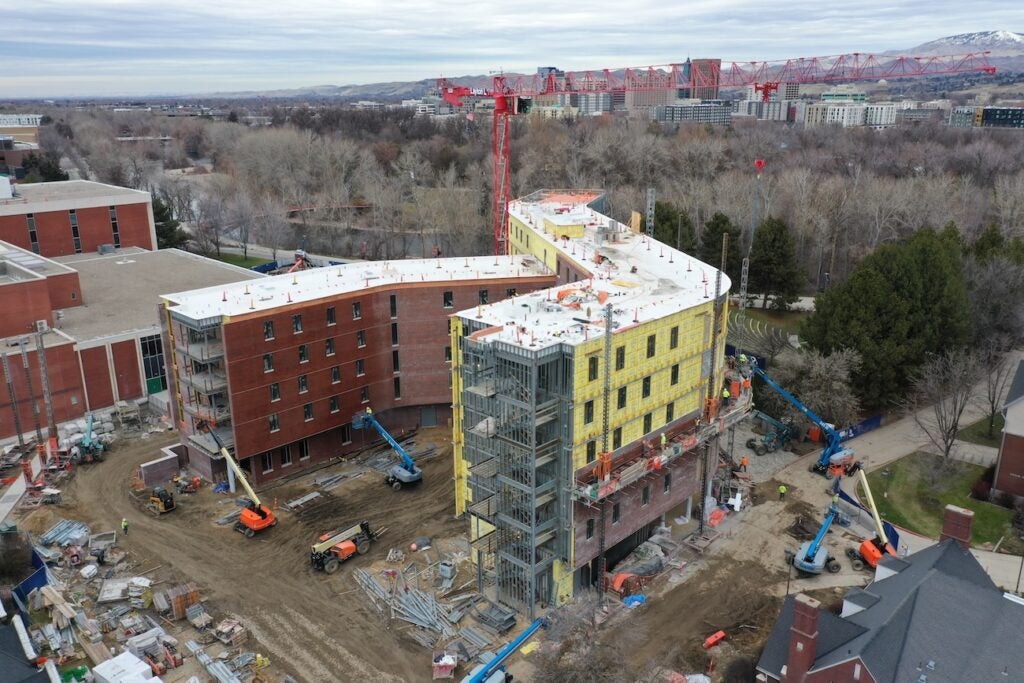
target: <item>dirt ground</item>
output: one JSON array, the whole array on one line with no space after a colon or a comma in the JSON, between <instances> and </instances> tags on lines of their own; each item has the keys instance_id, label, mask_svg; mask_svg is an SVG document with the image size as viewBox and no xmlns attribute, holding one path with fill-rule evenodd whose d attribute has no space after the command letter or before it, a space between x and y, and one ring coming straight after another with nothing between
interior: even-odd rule
<instances>
[{"instance_id":1,"label":"dirt ground","mask_svg":"<svg viewBox=\"0 0 1024 683\"><path fill-rule=\"evenodd\" d=\"M177 578L196 581L216 611L238 615L276 667L303 681L413 681L430 679L430 654L420 646L388 630L351 576L355 567L383 561L390 547L406 548L415 536L452 537L465 533L465 523L452 517L454 508L449 435L443 430L421 430L416 439L419 448L433 442L438 453L422 463L424 483L396 493L385 487L376 471L345 481L297 515L279 507L279 525L250 540L227 526L217 526L213 520L234 509L230 496L213 494L208 487L194 496L177 496L178 509L156 519L131 498L128 485L137 466L159 454L159 448L175 441L176 433L160 434L145 440L120 442L104 463L80 468L66 490L64 506L36 510L22 526L38 533L63 516L79 519L100 530L117 529L123 516L130 521L129 535L117 541L134 555L171 569ZM309 546L320 533L366 519L374 527L387 526L387 533L361 561L345 563L333 577L309 567ZM276 498L281 504L314 490L306 484L288 482L264 494L266 504ZM336 470L332 467L304 477L303 482Z\"/></svg>"}]
</instances>

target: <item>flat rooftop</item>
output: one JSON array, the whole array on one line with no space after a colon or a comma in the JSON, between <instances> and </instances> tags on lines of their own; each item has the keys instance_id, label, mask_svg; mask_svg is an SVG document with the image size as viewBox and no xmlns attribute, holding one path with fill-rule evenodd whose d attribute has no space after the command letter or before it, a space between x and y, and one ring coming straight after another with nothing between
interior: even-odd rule
<instances>
[{"instance_id":1,"label":"flat rooftop","mask_svg":"<svg viewBox=\"0 0 1024 683\"><path fill-rule=\"evenodd\" d=\"M60 257L59 262L78 271L84 305L63 309L63 318L59 323L60 330L81 342L123 334L150 331L155 335L159 330L158 306L161 302L161 295L167 291L200 285L219 286L245 281L262 280L265 276L250 270L175 249L152 252L132 247L113 255L80 255Z\"/></svg>"},{"instance_id":2,"label":"flat rooftop","mask_svg":"<svg viewBox=\"0 0 1024 683\"><path fill-rule=\"evenodd\" d=\"M4 273L3 277L8 279L0 279L0 282L10 282L33 278L33 274L41 277L72 273L73 269L67 267L51 259L40 256L32 252L6 242L0 241L0 268ZM28 272L21 276L17 275L13 272L23 269ZM10 271L5 267L9 265L13 267Z\"/></svg>"},{"instance_id":3,"label":"flat rooftop","mask_svg":"<svg viewBox=\"0 0 1024 683\"><path fill-rule=\"evenodd\" d=\"M23 213L25 204L55 203L54 210L63 210L69 202L84 208L109 204L118 204L150 201L150 194L142 191L95 182L82 180L68 180L55 182L19 184L13 185L15 196L10 199L0 199L0 215L6 215Z\"/></svg>"},{"instance_id":4,"label":"flat rooftop","mask_svg":"<svg viewBox=\"0 0 1024 683\"><path fill-rule=\"evenodd\" d=\"M481 321L493 329L477 333L475 338L481 341L501 341L526 348L537 349L557 344L580 344L604 333L603 309L607 302L613 304L613 329L618 330L712 302L718 269L680 251L633 231L629 227L595 211L589 205L601 196L601 191L543 190L510 203L510 215L525 224L532 240L539 240L590 275L589 279L459 312L460 316ZM729 278L722 273L721 295L727 294L731 285ZM599 265L594 254L601 256Z\"/></svg>"},{"instance_id":5,"label":"flat rooftop","mask_svg":"<svg viewBox=\"0 0 1024 683\"><path fill-rule=\"evenodd\" d=\"M220 316L239 316L269 310L294 303L302 303L372 288L402 284L418 284L447 282L460 283L491 279L551 276L551 272L533 256L488 256L484 257L416 259L350 263L267 277L255 283L237 283L227 286L210 287L163 295L172 303L177 314L196 320ZM172 287L165 287L163 291L173 291Z\"/></svg>"}]
</instances>

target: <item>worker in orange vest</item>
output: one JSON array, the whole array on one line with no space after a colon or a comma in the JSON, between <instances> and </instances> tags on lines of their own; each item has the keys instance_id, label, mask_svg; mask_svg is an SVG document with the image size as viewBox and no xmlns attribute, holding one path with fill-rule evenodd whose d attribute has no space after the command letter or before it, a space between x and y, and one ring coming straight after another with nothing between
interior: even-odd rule
<instances>
[{"instance_id":1,"label":"worker in orange vest","mask_svg":"<svg viewBox=\"0 0 1024 683\"><path fill-rule=\"evenodd\" d=\"M743 455L740 462L740 471L747 472L749 463L748 457L745 455Z\"/></svg>"}]
</instances>

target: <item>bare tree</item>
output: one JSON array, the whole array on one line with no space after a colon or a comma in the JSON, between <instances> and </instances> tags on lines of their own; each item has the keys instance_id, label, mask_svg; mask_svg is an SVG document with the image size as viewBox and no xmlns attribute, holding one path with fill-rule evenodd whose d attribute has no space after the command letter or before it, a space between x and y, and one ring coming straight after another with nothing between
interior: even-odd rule
<instances>
[{"instance_id":1,"label":"bare tree","mask_svg":"<svg viewBox=\"0 0 1024 683\"><path fill-rule=\"evenodd\" d=\"M212 192L202 194L195 203L193 237L200 251L207 254L215 253L219 258L223 233L226 222L226 209L225 204L219 194Z\"/></svg>"},{"instance_id":2,"label":"bare tree","mask_svg":"<svg viewBox=\"0 0 1024 683\"><path fill-rule=\"evenodd\" d=\"M292 227L287 218L285 206L278 201L268 197L264 197L258 202L257 207L254 226L256 240L263 246L271 248L272 260L277 261L277 251L283 248L292 238Z\"/></svg>"},{"instance_id":3,"label":"bare tree","mask_svg":"<svg viewBox=\"0 0 1024 683\"><path fill-rule=\"evenodd\" d=\"M949 459L954 447L960 426L960 420L966 408L971 402L982 365L976 352L962 349L954 349L938 354L932 354L925 361L912 382L913 392L909 403L915 423L922 429L945 460Z\"/></svg>"},{"instance_id":4,"label":"bare tree","mask_svg":"<svg viewBox=\"0 0 1024 683\"><path fill-rule=\"evenodd\" d=\"M773 379L786 388L805 405L826 421L841 426L846 426L857 420L860 412L860 405L851 385L851 375L855 373L862 361L854 350L839 350L827 356L812 350L799 352L793 351L781 354L773 372ZM780 416L784 415L797 420L802 419L802 414L780 397L773 393L764 397L764 403L772 409L773 414Z\"/></svg>"},{"instance_id":5,"label":"bare tree","mask_svg":"<svg viewBox=\"0 0 1024 683\"><path fill-rule=\"evenodd\" d=\"M986 410L988 414L987 435L990 439L994 437L994 428L995 418L1000 409L1009 384L1016 371L1016 365L1012 362L1012 358L1006 351L1006 342L997 338L992 338L981 351L984 376L984 398Z\"/></svg>"}]
</instances>

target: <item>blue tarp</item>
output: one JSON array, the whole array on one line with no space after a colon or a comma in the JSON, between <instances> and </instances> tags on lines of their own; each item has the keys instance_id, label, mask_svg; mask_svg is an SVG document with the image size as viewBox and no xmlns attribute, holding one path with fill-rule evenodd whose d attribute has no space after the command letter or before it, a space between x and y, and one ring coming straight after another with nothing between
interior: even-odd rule
<instances>
[{"instance_id":1,"label":"blue tarp","mask_svg":"<svg viewBox=\"0 0 1024 683\"><path fill-rule=\"evenodd\" d=\"M37 568L34 573L14 587L13 592L17 597L22 605L28 602L27 596L33 590L48 584L48 577L45 563L33 549L32 554L32 565Z\"/></svg>"},{"instance_id":2,"label":"blue tarp","mask_svg":"<svg viewBox=\"0 0 1024 683\"><path fill-rule=\"evenodd\" d=\"M624 598L623 601L624 605L630 608L634 608L643 605L646 601L646 597L640 593L636 595L631 595Z\"/></svg>"},{"instance_id":3,"label":"blue tarp","mask_svg":"<svg viewBox=\"0 0 1024 683\"><path fill-rule=\"evenodd\" d=\"M843 441L851 439L880 427L882 419L882 415L876 415L866 419L857 424L839 431L839 435Z\"/></svg>"},{"instance_id":4,"label":"blue tarp","mask_svg":"<svg viewBox=\"0 0 1024 683\"><path fill-rule=\"evenodd\" d=\"M277 269L279 265L277 261L270 261L270 262L263 264L251 267L250 269L256 272L263 273L267 273Z\"/></svg>"}]
</instances>

